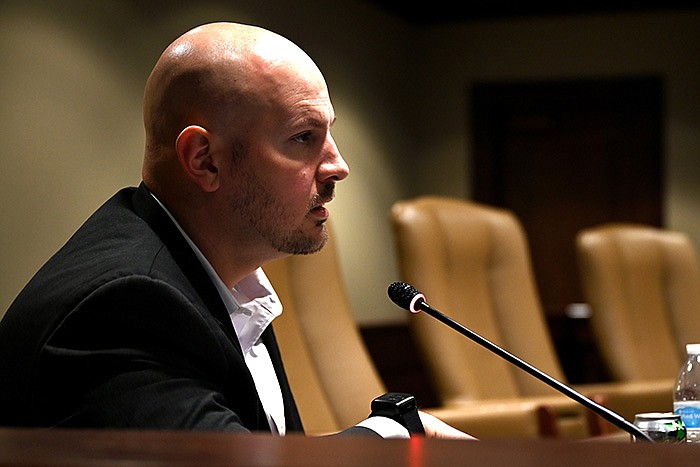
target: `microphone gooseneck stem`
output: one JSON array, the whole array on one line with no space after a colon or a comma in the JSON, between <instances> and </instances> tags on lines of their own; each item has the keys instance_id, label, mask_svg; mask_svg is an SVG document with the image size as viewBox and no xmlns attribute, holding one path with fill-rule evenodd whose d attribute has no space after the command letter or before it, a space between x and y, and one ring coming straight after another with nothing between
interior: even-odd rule
<instances>
[{"instance_id":1,"label":"microphone gooseneck stem","mask_svg":"<svg viewBox=\"0 0 700 467\"><path fill-rule=\"evenodd\" d=\"M419 300L417 307L453 329L507 360L533 376L588 408L619 428L642 440L652 442L651 438L637 427L616 413L608 409L557 380L474 332L455 321L429 305L424 300Z\"/></svg>"}]
</instances>

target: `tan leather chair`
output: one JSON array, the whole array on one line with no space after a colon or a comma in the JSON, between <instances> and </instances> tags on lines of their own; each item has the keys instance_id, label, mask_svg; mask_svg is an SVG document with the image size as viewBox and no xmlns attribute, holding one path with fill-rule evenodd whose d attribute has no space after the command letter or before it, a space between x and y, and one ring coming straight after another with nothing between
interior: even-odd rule
<instances>
[{"instance_id":1,"label":"tan leather chair","mask_svg":"<svg viewBox=\"0 0 700 467\"><path fill-rule=\"evenodd\" d=\"M284 308L282 315L274 322L274 327L284 358L284 362L306 431L310 434L331 433L350 426L368 417L370 400L387 391L367 350L351 311L343 283L332 236L322 252L311 255L290 257L270 263L264 269L279 296ZM525 437L530 438L556 434L547 409L536 403L520 402L516 405L507 407L502 404L482 404L471 406L464 410L435 409L435 415L456 427L481 438Z\"/></svg>"},{"instance_id":2,"label":"tan leather chair","mask_svg":"<svg viewBox=\"0 0 700 467\"><path fill-rule=\"evenodd\" d=\"M611 223L586 229L577 234L576 245L584 294L593 311L591 322L602 355L614 379L625 381L660 379L674 380L685 359L685 344L700 342L700 269L696 252L690 238L682 233L644 225L624 223Z\"/></svg>"},{"instance_id":3,"label":"tan leather chair","mask_svg":"<svg viewBox=\"0 0 700 467\"><path fill-rule=\"evenodd\" d=\"M547 327L536 288L525 233L516 217L509 211L454 198L428 196L396 202L391 211L402 278L424 292L428 302L464 325L560 381L566 382ZM588 411L530 375L504 361L479 345L470 341L428 316L417 315L410 320L444 405L457 406L463 401L499 398L520 398L543 401L559 410L562 433L570 437L580 437L599 433L606 425ZM613 410L629 407L620 403L639 390L635 385L619 386L597 385L591 392L583 388L575 388L608 403ZM632 408L621 414L629 420L639 408L633 403ZM645 395L635 400L644 400Z\"/></svg>"}]
</instances>

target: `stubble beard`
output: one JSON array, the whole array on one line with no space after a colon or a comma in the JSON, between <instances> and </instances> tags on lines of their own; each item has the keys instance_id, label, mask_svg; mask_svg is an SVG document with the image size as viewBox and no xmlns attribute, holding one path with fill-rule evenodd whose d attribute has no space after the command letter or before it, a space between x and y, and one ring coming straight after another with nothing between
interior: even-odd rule
<instances>
[{"instance_id":1,"label":"stubble beard","mask_svg":"<svg viewBox=\"0 0 700 467\"><path fill-rule=\"evenodd\" d=\"M323 221L318 222L316 226L321 227L321 232L312 234L303 231L301 226L289 228L285 226L294 220L280 202L271 194L254 174L246 179L251 181L244 188L244 192L240 204L240 212L244 220L275 250L286 254L299 255L311 254L320 251L328 241L328 230L325 226ZM314 207L331 200L334 192L334 182L325 184L320 194L315 194L307 206L307 213Z\"/></svg>"}]
</instances>

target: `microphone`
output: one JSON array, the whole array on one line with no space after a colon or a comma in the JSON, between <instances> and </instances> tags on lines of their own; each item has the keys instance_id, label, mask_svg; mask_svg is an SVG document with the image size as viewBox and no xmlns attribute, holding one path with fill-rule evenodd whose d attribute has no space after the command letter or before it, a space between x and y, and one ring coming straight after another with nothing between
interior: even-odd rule
<instances>
[{"instance_id":1,"label":"microphone","mask_svg":"<svg viewBox=\"0 0 700 467\"><path fill-rule=\"evenodd\" d=\"M524 361L483 337L460 324L429 305L426 301L424 295L411 285L403 282L393 282L388 289L388 296L396 305L413 313L423 311L465 336L479 344L577 402L588 408L622 430L626 431L637 439L652 442L651 438L637 427L618 414L599 404Z\"/></svg>"}]
</instances>

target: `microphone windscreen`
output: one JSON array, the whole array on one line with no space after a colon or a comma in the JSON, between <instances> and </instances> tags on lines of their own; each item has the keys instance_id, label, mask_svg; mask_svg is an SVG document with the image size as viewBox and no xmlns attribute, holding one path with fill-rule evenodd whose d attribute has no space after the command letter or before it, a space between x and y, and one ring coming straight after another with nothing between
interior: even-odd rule
<instances>
[{"instance_id":1,"label":"microphone windscreen","mask_svg":"<svg viewBox=\"0 0 700 467\"><path fill-rule=\"evenodd\" d=\"M423 298L423 296L415 287L403 282L393 282L388 289L388 296L394 303L400 307L415 313L415 302L418 297Z\"/></svg>"}]
</instances>

